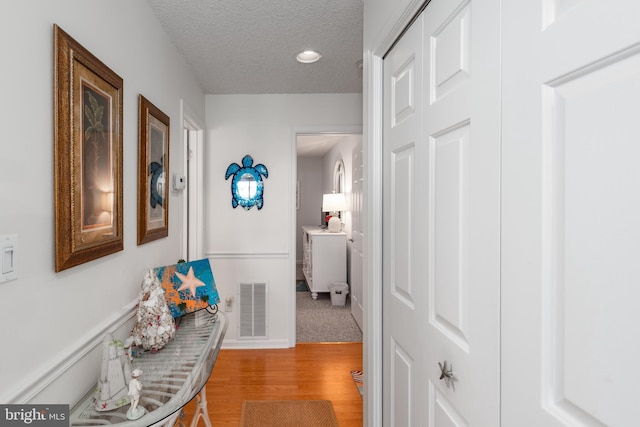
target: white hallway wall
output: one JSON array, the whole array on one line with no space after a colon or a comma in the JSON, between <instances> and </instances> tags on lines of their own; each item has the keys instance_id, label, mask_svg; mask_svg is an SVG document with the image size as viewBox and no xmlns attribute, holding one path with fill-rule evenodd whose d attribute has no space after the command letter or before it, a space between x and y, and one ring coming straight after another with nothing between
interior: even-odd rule
<instances>
[{"instance_id":1,"label":"white hallway wall","mask_svg":"<svg viewBox=\"0 0 640 427\"><path fill-rule=\"evenodd\" d=\"M17 233L19 241L19 279L0 285L0 343L0 403L75 403L95 382L99 374L100 344L105 330L121 325L118 332L128 334L127 319L131 316L141 280L147 268L174 262L182 253L182 194L170 194L169 237L141 246L136 245L137 208L138 96L140 92L171 118L170 172L182 173L180 99L203 121L205 96L182 57L168 39L152 11L144 0L57 0L53 1L0 1L0 47L3 51L0 117L0 183L0 234ZM123 116L124 144L123 157L124 251L54 274L53 187L53 60L52 23L57 24L124 79Z\"/></svg>"},{"instance_id":2,"label":"white hallway wall","mask_svg":"<svg viewBox=\"0 0 640 427\"><path fill-rule=\"evenodd\" d=\"M294 320L295 274L296 248L293 224L296 218L295 199L295 132L325 131L332 127L360 127L362 123L362 96L358 94L309 94L305 95L206 95L207 148L205 157L206 171L205 181L206 219L205 255L211 259L217 286L223 300L229 295L236 295L237 283L242 282L267 282L269 286L268 315L268 341L237 341L237 305L231 314L225 347L287 347L295 345ZM240 163L245 154L250 154L256 163L261 163L268 167L269 176L265 181L265 194L264 207L260 210L254 207L248 211L231 206L230 182L223 178L229 163Z\"/></svg>"}]
</instances>

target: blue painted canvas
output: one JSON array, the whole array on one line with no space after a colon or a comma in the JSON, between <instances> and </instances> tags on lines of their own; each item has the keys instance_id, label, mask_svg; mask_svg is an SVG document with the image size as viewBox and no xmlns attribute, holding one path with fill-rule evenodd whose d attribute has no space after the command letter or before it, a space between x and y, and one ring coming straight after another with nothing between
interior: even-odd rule
<instances>
[{"instance_id":1,"label":"blue painted canvas","mask_svg":"<svg viewBox=\"0 0 640 427\"><path fill-rule=\"evenodd\" d=\"M154 273L161 283L164 290L167 303L173 317L176 318L192 312L218 304L220 300L218 292L216 288L212 270L208 259L199 260L154 268Z\"/></svg>"}]
</instances>

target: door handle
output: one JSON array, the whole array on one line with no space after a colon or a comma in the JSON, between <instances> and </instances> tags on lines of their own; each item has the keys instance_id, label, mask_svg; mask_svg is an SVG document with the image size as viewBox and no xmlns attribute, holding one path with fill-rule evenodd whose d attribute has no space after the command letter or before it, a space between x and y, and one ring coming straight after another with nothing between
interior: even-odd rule
<instances>
[{"instance_id":1,"label":"door handle","mask_svg":"<svg viewBox=\"0 0 640 427\"><path fill-rule=\"evenodd\" d=\"M441 374L439 378L440 380L444 380L445 384L446 384L447 388L452 387L455 392L455 382L458 379L455 377L455 373L452 369L452 365L447 366L447 362L446 360L442 363L438 362L438 364Z\"/></svg>"}]
</instances>

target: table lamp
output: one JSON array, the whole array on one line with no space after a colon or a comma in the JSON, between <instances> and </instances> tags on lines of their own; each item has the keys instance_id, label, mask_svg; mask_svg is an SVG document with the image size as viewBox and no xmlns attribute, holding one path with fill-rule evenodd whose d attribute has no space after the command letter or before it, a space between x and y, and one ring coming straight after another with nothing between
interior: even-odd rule
<instances>
[{"instance_id":1,"label":"table lamp","mask_svg":"<svg viewBox=\"0 0 640 427\"><path fill-rule=\"evenodd\" d=\"M328 232L341 232L342 224L339 216L339 212L346 210L346 199L344 193L331 193L329 194L324 194L323 199L322 210L325 212L329 212L331 216L328 223Z\"/></svg>"}]
</instances>

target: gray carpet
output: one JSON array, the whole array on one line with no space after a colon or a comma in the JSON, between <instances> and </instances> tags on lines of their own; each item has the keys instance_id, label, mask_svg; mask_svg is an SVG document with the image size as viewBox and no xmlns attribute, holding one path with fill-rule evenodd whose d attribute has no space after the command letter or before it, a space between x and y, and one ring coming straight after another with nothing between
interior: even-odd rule
<instances>
[{"instance_id":1,"label":"gray carpet","mask_svg":"<svg viewBox=\"0 0 640 427\"><path fill-rule=\"evenodd\" d=\"M362 333L351 314L350 299L347 295L345 306L336 306L332 305L329 293L319 293L317 300L312 300L310 291L296 292L297 306L296 324L297 328L297 342L362 342Z\"/></svg>"}]
</instances>

